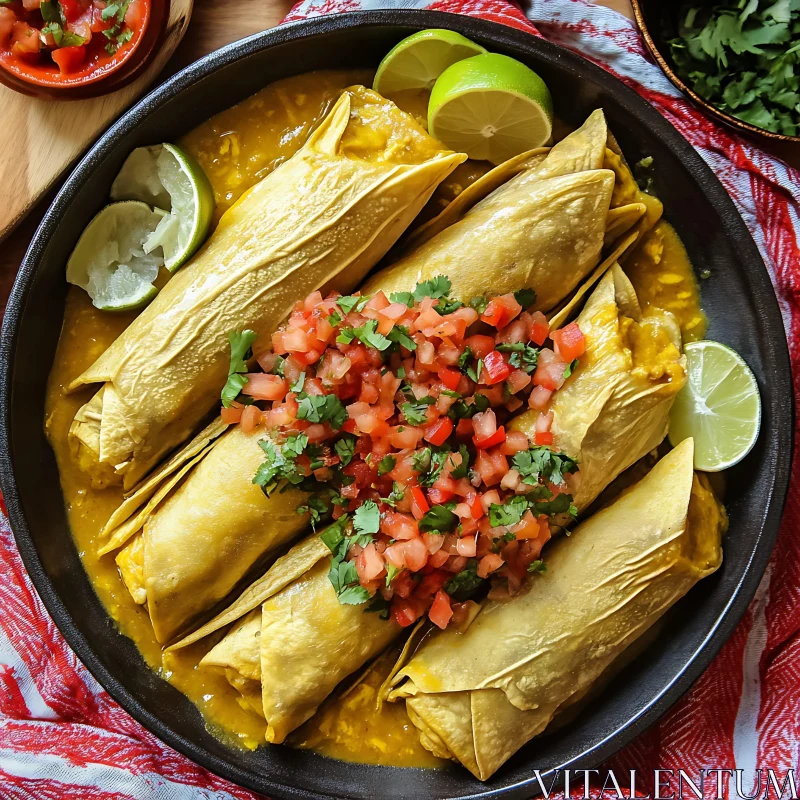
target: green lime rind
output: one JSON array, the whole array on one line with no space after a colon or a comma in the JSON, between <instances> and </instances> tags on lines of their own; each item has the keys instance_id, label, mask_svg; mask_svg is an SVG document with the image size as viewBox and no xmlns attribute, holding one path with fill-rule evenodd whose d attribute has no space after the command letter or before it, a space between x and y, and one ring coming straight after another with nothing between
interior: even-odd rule
<instances>
[{"instance_id":1,"label":"green lime rind","mask_svg":"<svg viewBox=\"0 0 800 800\"><path fill-rule=\"evenodd\" d=\"M676 397L670 416L669 440L673 446L692 436L695 443L695 469L707 472L718 472L737 464L752 450L758 438L761 420L761 400L755 376L740 355L722 343L705 340L685 345L687 364L687 383Z\"/></svg>"},{"instance_id":2,"label":"green lime rind","mask_svg":"<svg viewBox=\"0 0 800 800\"><path fill-rule=\"evenodd\" d=\"M403 39L383 58L377 70L373 84L373 89L388 98L400 91L431 89L438 77L449 67L458 61L487 52L484 48L456 32L444 29L426 29Z\"/></svg>"}]
</instances>

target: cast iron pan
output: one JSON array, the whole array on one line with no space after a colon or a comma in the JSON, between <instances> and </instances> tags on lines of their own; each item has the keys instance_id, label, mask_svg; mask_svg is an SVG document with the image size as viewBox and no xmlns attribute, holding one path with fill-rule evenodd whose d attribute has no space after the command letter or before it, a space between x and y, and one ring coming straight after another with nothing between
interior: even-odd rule
<instances>
[{"instance_id":1,"label":"cast iron pan","mask_svg":"<svg viewBox=\"0 0 800 800\"><path fill-rule=\"evenodd\" d=\"M21 267L6 311L0 357L0 470L4 495L23 560L46 606L74 650L100 682L136 719L176 749L225 778L277 798L523 798L537 792L532 770L596 766L655 721L699 676L731 633L757 587L775 541L789 477L793 424L789 358L781 318L770 280L755 245L726 192L693 149L655 110L612 76L565 49L506 26L455 15L398 9L337 15L291 24L245 39L200 60L151 93L102 136L65 183L39 228ZM731 522L722 570L699 585L671 617L655 644L629 666L573 723L526 746L488 782L482 784L460 767L430 771L353 765L278 746L243 753L224 746L206 731L199 713L184 696L149 670L130 640L119 634L91 588L68 530L55 461L43 434L45 387L60 330L66 286L65 262L83 228L106 201L113 177L132 148L175 139L210 116L243 99L278 78L318 68L372 66L402 37L427 27L449 27L490 48L526 62L543 76L553 92L557 113L575 126L600 105L629 161L654 156L655 189L698 270L711 271L702 285L703 303L711 322L708 336L726 343L743 355L757 376L763 399L763 426L756 449L728 475L728 506Z\"/></svg>"}]
</instances>

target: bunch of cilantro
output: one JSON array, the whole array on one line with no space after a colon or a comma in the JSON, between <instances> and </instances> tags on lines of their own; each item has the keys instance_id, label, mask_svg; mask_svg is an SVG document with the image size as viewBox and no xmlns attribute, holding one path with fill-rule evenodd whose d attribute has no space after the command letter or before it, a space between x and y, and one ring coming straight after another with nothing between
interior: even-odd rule
<instances>
[{"instance_id":1,"label":"bunch of cilantro","mask_svg":"<svg viewBox=\"0 0 800 800\"><path fill-rule=\"evenodd\" d=\"M669 42L671 55L678 74L699 95L722 111L754 126L785 135L797 135L800 130L800 0L734 0L720 5L683 7L680 11L678 37Z\"/></svg>"}]
</instances>

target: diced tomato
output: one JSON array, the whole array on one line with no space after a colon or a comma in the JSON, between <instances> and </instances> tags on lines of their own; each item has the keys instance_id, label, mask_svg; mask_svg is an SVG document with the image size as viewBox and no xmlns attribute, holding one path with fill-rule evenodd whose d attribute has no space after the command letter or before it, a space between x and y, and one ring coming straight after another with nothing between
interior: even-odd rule
<instances>
[{"instance_id":1,"label":"diced tomato","mask_svg":"<svg viewBox=\"0 0 800 800\"><path fill-rule=\"evenodd\" d=\"M457 541L456 546L458 555L468 557L466 558L474 557L476 553L476 548L477 544L475 536L461 536Z\"/></svg>"},{"instance_id":2,"label":"diced tomato","mask_svg":"<svg viewBox=\"0 0 800 800\"><path fill-rule=\"evenodd\" d=\"M40 39L37 31L25 22L21 21L14 22L11 40L13 53L22 56L29 56L38 55L40 48Z\"/></svg>"},{"instance_id":3,"label":"diced tomato","mask_svg":"<svg viewBox=\"0 0 800 800\"><path fill-rule=\"evenodd\" d=\"M6 47L12 35L16 18L14 12L8 8L0 6L0 47Z\"/></svg>"},{"instance_id":4,"label":"diced tomato","mask_svg":"<svg viewBox=\"0 0 800 800\"><path fill-rule=\"evenodd\" d=\"M406 540L419 537L420 533L417 524L415 520L406 514L391 511L387 511L382 516L380 526L381 531L391 538L398 540Z\"/></svg>"},{"instance_id":5,"label":"diced tomato","mask_svg":"<svg viewBox=\"0 0 800 800\"><path fill-rule=\"evenodd\" d=\"M427 547L421 538L417 537L403 541L400 541L386 548L383 555L387 562L400 569L406 568L414 572L419 571L426 564L429 554Z\"/></svg>"},{"instance_id":6,"label":"diced tomato","mask_svg":"<svg viewBox=\"0 0 800 800\"><path fill-rule=\"evenodd\" d=\"M424 533L422 537L430 554L432 555L440 551L444 542L444 536L440 534L428 533Z\"/></svg>"},{"instance_id":7,"label":"diced tomato","mask_svg":"<svg viewBox=\"0 0 800 800\"><path fill-rule=\"evenodd\" d=\"M448 573L438 570L432 569L429 573L424 576L413 593L414 597L425 600L433 598L436 593L441 590L444 585L451 577Z\"/></svg>"},{"instance_id":8,"label":"diced tomato","mask_svg":"<svg viewBox=\"0 0 800 800\"><path fill-rule=\"evenodd\" d=\"M428 565L434 568L440 568L447 562L450 557L449 553L443 549L439 549L428 558Z\"/></svg>"},{"instance_id":9,"label":"diced tomato","mask_svg":"<svg viewBox=\"0 0 800 800\"><path fill-rule=\"evenodd\" d=\"M411 486L412 504L412 513L415 519L419 520L431 509L423 491L419 486Z\"/></svg>"},{"instance_id":10,"label":"diced tomato","mask_svg":"<svg viewBox=\"0 0 800 800\"><path fill-rule=\"evenodd\" d=\"M467 419L459 419L456 429L456 435L459 440L464 441L470 439L473 434L473 425L471 420Z\"/></svg>"},{"instance_id":11,"label":"diced tomato","mask_svg":"<svg viewBox=\"0 0 800 800\"><path fill-rule=\"evenodd\" d=\"M553 391L540 385L541 386L534 386L528 399L528 404L530 408L542 410L542 409L546 408L552 396Z\"/></svg>"},{"instance_id":12,"label":"diced tomato","mask_svg":"<svg viewBox=\"0 0 800 800\"><path fill-rule=\"evenodd\" d=\"M495 348L495 341L492 336L482 335L474 335L469 337L465 340L465 344L477 358L483 358Z\"/></svg>"},{"instance_id":13,"label":"diced tomato","mask_svg":"<svg viewBox=\"0 0 800 800\"><path fill-rule=\"evenodd\" d=\"M529 333L529 338L537 345L542 346L549 336L549 326L545 316L542 312L538 311L532 314L532 321Z\"/></svg>"},{"instance_id":14,"label":"diced tomato","mask_svg":"<svg viewBox=\"0 0 800 800\"><path fill-rule=\"evenodd\" d=\"M515 492L520 484L521 480L519 471L511 468L503 477L501 481L501 488L507 491Z\"/></svg>"},{"instance_id":15,"label":"diced tomato","mask_svg":"<svg viewBox=\"0 0 800 800\"><path fill-rule=\"evenodd\" d=\"M496 416L493 410L490 409L486 411L477 413L474 417L472 421L475 437L480 440L484 440L494 435L497 429L496 420Z\"/></svg>"},{"instance_id":16,"label":"diced tomato","mask_svg":"<svg viewBox=\"0 0 800 800\"><path fill-rule=\"evenodd\" d=\"M243 408L228 407L230 408L222 407L220 413L221 418L223 423L228 424L236 424L240 422L243 412Z\"/></svg>"},{"instance_id":17,"label":"diced tomato","mask_svg":"<svg viewBox=\"0 0 800 800\"><path fill-rule=\"evenodd\" d=\"M440 446L448 439L453 429L453 422L447 417L442 417L425 427L424 439L436 446Z\"/></svg>"},{"instance_id":18,"label":"diced tomato","mask_svg":"<svg viewBox=\"0 0 800 800\"><path fill-rule=\"evenodd\" d=\"M427 491L427 498L429 502L434 505L440 505L446 503L453 497L453 493L446 490L432 488Z\"/></svg>"},{"instance_id":19,"label":"diced tomato","mask_svg":"<svg viewBox=\"0 0 800 800\"><path fill-rule=\"evenodd\" d=\"M529 440L525 433L518 431L510 430L506 432L506 437L500 448L503 454L509 456L529 449Z\"/></svg>"},{"instance_id":20,"label":"diced tomato","mask_svg":"<svg viewBox=\"0 0 800 800\"><path fill-rule=\"evenodd\" d=\"M359 581L362 585L371 582L383 574L385 569L383 556L377 551L374 543L369 543L356 558L356 569L359 577Z\"/></svg>"},{"instance_id":21,"label":"diced tomato","mask_svg":"<svg viewBox=\"0 0 800 800\"><path fill-rule=\"evenodd\" d=\"M563 384L565 380L564 374L567 364L551 350L544 348L540 352L536 370L533 377L533 383L538 386L544 386L544 388L554 391L560 388Z\"/></svg>"},{"instance_id":22,"label":"diced tomato","mask_svg":"<svg viewBox=\"0 0 800 800\"><path fill-rule=\"evenodd\" d=\"M481 316L481 320L499 329L504 327L522 312L522 306L515 300L513 293L494 298L490 301L485 311Z\"/></svg>"},{"instance_id":23,"label":"diced tomato","mask_svg":"<svg viewBox=\"0 0 800 800\"><path fill-rule=\"evenodd\" d=\"M494 349L484 357L484 366L480 381L492 386L503 381L511 374L511 369L501 353Z\"/></svg>"},{"instance_id":24,"label":"diced tomato","mask_svg":"<svg viewBox=\"0 0 800 800\"><path fill-rule=\"evenodd\" d=\"M72 22L78 19L83 14L84 9L78 1L79 0L60 0L60 5L68 22Z\"/></svg>"},{"instance_id":25,"label":"diced tomato","mask_svg":"<svg viewBox=\"0 0 800 800\"><path fill-rule=\"evenodd\" d=\"M537 433L541 433L550 431L554 417L553 411L546 413L540 413L536 423L535 429Z\"/></svg>"},{"instance_id":26,"label":"diced tomato","mask_svg":"<svg viewBox=\"0 0 800 800\"><path fill-rule=\"evenodd\" d=\"M490 450L479 450L476 459L475 468L486 486L490 487L499 484L503 476L508 470L508 463L506 458L497 448Z\"/></svg>"},{"instance_id":27,"label":"diced tomato","mask_svg":"<svg viewBox=\"0 0 800 800\"><path fill-rule=\"evenodd\" d=\"M451 605L450 597L446 592L439 590L436 594L428 615L431 621L441 629L445 629L452 618L453 613Z\"/></svg>"},{"instance_id":28,"label":"diced tomato","mask_svg":"<svg viewBox=\"0 0 800 800\"><path fill-rule=\"evenodd\" d=\"M469 504L471 514L474 520L479 520L484 514L484 510L482 502L480 496L476 495L474 498Z\"/></svg>"},{"instance_id":29,"label":"diced tomato","mask_svg":"<svg viewBox=\"0 0 800 800\"><path fill-rule=\"evenodd\" d=\"M249 373L245 375L247 381L242 390L243 393L258 400L266 400L270 401L281 400L284 398L288 390L287 382L280 376L263 373Z\"/></svg>"},{"instance_id":30,"label":"diced tomato","mask_svg":"<svg viewBox=\"0 0 800 800\"><path fill-rule=\"evenodd\" d=\"M576 321L551 334L556 354L560 356L567 364L585 353L586 345L585 338Z\"/></svg>"},{"instance_id":31,"label":"diced tomato","mask_svg":"<svg viewBox=\"0 0 800 800\"><path fill-rule=\"evenodd\" d=\"M531 377L523 370L518 370L514 369L508 377L507 384L512 394L516 394L528 386L531 382Z\"/></svg>"},{"instance_id":32,"label":"diced tomato","mask_svg":"<svg viewBox=\"0 0 800 800\"><path fill-rule=\"evenodd\" d=\"M391 588L395 596L406 598L410 597L417 584L411 574L408 570L402 570L396 574L391 584Z\"/></svg>"},{"instance_id":33,"label":"diced tomato","mask_svg":"<svg viewBox=\"0 0 800 800\"><path fill-rule=\"evenodd\" d=\"M408 627L418 620L425 612L425 605L422 601L411 598L406 599L395 597L392 601L392 617L396 623L402 627Z\"/></svg>"},{"instance_id":34,"label":"diced tomato","mask_svg":"<svg viewBox=\"0 0 800 800\"><path fill-rule=\"evenodd\" d=\"M536 445L543 446L548 446L553 444L554 439L552 433L548 432L536 432L534 436L534 441Z\"/></svg>"},{"instance_id":35,"label":"diced tomato","mask_svg":"<svg viewBox=\"0 0 800 800\"><path fill-rule=\"evenodd\" d=\"M406 425L401 425L390 429L389 436L389 440L392 446L398 449L414 449L423 436L423 430L414 426Z\"/></svg>"},{"instance_id":36,"label":"diced tomato","mask_svg":"<svg viewBox=\"0 0 800 800\"><path fill-rule=\"evenodd\" d=\"M477 573L479 577L484 578L488 577L493 572L501 568L504 564L504 559L498 554L490 553L481 558L478 564Z\"/></svg>"},{"instance_id":37,"label":"diced tomato","mask_svg":"<svg viewBox=\"0 0 800 800\"><path fill-rule=\"evenodd\" d=\"M447 367L438 370L438 377L447 388L452 391L456 391L461 379L460 371Z\"/></svg>"},{"instance_id":38,"label":"diced tomato","mask_svg":"<svg viewBox=\"0 0 800 800\"><path fill-rule=\"evenodd\" d=\"M260 409L253 405L249 405L243 409L241 419L241 425L243 432L248 433L255 429L261 422L263 418L263 414Z\"/></svg>"},{"instance_id":39,"label":"diced tomato","mask_svg":"<svg viewBox=\"0 0 800 800\"><path fill-rule=\"evenodd\" d=\"M503 443L506 438L506 434L504 426L500 426L491 436L483 439L478 439L477 436L473 438L473 442L478 449L487 449Z\"/></svg>"}]
</instances>

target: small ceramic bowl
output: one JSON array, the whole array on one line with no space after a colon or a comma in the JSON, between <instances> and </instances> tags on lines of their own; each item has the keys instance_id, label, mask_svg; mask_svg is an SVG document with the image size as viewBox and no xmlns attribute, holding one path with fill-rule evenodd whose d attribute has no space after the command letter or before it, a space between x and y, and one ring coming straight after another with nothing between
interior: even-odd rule
<instances>
[{"instance_id":1,"label":"small ceramic bowl","mask_svg":"<svg viewBox=\"0 0 800 800\"><path fill-rule=\"evenodd\" d=\"M677 88L705 110L709 115L740 132L775 141L800 144L800 136L793 136L769 131L750 124L723 112L697 94L675 73L669 53L668 41L677 35L678 17L682 4L678 2L666 2L662 0L631 0L637 24L643 36L648 49L668 78Z\"/></svg>"},{"instance_id":2,"label":"small ceramic bowl","mask_svg":"<svg viewBox=\"0 0 800 800\"><path fill-rule=\"evenodd\" d=\"M41 98L57 100L78 99L103 95L118 89L134 80L145 67L162 42L166 28L170 4L169 0L145 0L141 5L141 18L129 42L120 47L116 56L104 57L102 44L105 40L99 31L95 31L90 44L94 57L84 66L72 72L63 73L49 58L31 61L15 56L10 46L0 49L0 82L16 91ZM24 14L21 4L12 0L5 8Z\"/></svg>"}]
</instances>

